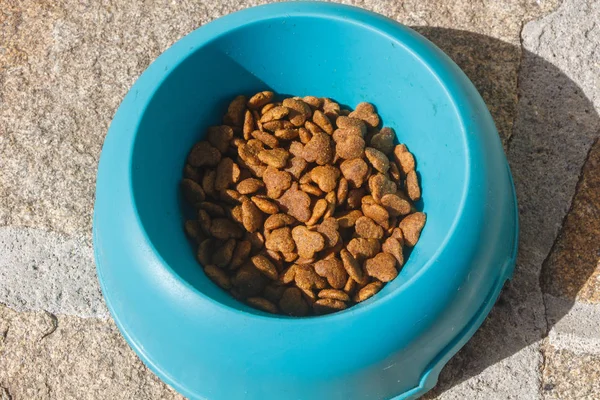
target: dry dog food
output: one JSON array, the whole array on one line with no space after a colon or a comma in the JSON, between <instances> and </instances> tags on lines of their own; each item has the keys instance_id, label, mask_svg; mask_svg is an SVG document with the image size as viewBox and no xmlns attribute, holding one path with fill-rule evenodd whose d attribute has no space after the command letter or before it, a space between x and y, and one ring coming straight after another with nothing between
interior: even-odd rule
<instances>
[{"instance_id":1,"label":"dry dog food","mask_svg":"<svg viewBox=\"0 0 600 400\"><path fill-rule=\"evenodd\" d=\"M239 95L230 103L221 125L208 128L205 139L194 145L188 156L181 185L183 196L195 210L197 216L185 223L185 232L197 244L197 258L209 278L237 299L266 312L298 316L329 313L343 310L376 294L388 282L396 278L405 261L404 249L416 245L426 220L425 214L416 210L413 204L422 196L414 157L404 144L394 145L395 134L391 128L379 128L381 120L372 104L360 102L352 112L330 99L310 96L276 100L273 92L265 91L248 98Z\"/></svg>"}]
</instances>

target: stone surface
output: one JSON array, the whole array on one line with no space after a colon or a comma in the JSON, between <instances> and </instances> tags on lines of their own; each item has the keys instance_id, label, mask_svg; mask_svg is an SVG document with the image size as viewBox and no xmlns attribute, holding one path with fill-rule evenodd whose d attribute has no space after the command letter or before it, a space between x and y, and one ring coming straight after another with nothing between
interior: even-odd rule
<instances>
[{"instance_id":1,"label":"stone surface","mask_svg":"<svg viewBox=\"0 0 600 400\"><path fill-rule=\"evenodd\" d=\"M118 333L112 321L99 318L107 315L96 283L90 243L95 171L103 139L115 109L134 80L158 54L191 30L219 16L252 5L255 1L86 1L62 0L55 2L0 0L0 302L20 311L0 307L0 399L124 398L180 398L143 366ZM554 13L558 0L511 0L488 2L421 0L354 0L345 2L374 10L416 28L450 55L474 82L490 109L507 150L519 198L522 231L519 258L513 281L508 283L493 311L473 338L442 372L439 385L427 398L452 399L485 399L598 398L591 380L597 377L598 351L598 278L598 200L598 150L589 150L600 133L600 51L599 0L565 0ZM58 316L42 312L26 312L25 309L48 310ZM539 282L543 267L543 294Z\"/></svg>"},{"instance_id":2,"label":"stone surface","mask_svg":"<svg viewBox=\"0 0 600 400\"><path fill-rule=\"evenodd\" d=\"M557 349L552 346L545 346L546 367L543 372L543 380L542 391L544 400L587 399L591 400L600 398L600 355L580 354L564 349Z\"/></svg>"},{"instance_id":3,"label":"stone surface","mask_svg":"<svg viewBox=\"0 0 600 400\"><path fill-rule=\"evenodd\" d=\"M183 399L175 391L164 384L139 361L137 357L125 342L112 321L97 319L85 319L69 316L57 316L44 312L26 312L18 313L0 304L0 387L5 391L0 393L11 400L32 399L128 399Z\"/></svg>"}]
</instances>

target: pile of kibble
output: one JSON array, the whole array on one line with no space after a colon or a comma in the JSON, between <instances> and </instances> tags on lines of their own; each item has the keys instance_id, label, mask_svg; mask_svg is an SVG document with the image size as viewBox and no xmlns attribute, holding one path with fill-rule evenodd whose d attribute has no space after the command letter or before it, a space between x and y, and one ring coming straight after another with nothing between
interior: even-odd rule
<instances>
[{"instance_id":1,"label":"pile of kibble","mask_svg":"<svg viewBox=\"0 0 600 400\"><path fill-rule=\"evenodd\" d=\"M310 96L289 98L276 102L273 92L265 91L250 97L238 96L231 102L220 126L208 127L205 140L196 143L188 156L181 185L184 197L195 208L196 218L185 223L185 232L197 245L197 259L208 277L234 297L264 311L295 316L317 315L343 310L376 294L385 283L394 279L404 264L404 248L415 246L427 218L412 205L421 195L414 158L405 145L394 145L395 134L391 128L380 128L380 117L370 103L359 103L354 111L345 109L330 99Z\"/></svg>"}]
</instances>

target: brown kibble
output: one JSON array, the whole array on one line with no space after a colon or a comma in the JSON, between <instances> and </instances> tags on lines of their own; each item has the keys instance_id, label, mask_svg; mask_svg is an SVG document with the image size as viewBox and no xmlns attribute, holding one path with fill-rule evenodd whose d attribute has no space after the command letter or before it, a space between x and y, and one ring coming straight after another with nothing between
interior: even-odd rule
<instances>
[{"instance_id":1,"label":"brown kibble","mask_svg":"<svg viewBox=\"0 0 600 400\"><path fill-rule=\"evenodd\" d=\"M419 185L418 178L414 170L408 173L406 177L406 187L407 193L411 200L416 201L421 198L421 191Z\"/></svg>"},{"instance_id":2,"label":"brown kibble","mask_svg":"<svg viewBox=\"0 0 600 400\"><path fill-rule=\"evenodd\" d=\"M252 249L252 250L257 251L261 250L264 246L265 241L264 236L261 232L256 232L252 233L246 232L245 235L245 240L247 240L251 243Z\"/></svg>"},{"instance_id":3,"label":"brown kibble","mask_svg":"<svg viewBox=\"0 0 600 400\"><path fill-rule=\"evenodd\" d=\"M340 114L340 108L339 104L332 100L328 98L323 98L323 105L322 107L325 114L330 120L335 121Z\"/></svg>"},{"instance_id":4,"label":"brown kibble","mask_svg":"<svg viewBox=\"0 0 600 400\"><path fill-rule=\"evenodd\" d=\"M324 199L318 199L314 206L311 217L306 223L307 226L311 226L316 224L320 218L324 215L326 210L328 206L328 202Z\"/></svg>"},{"instance_id":5,"label":"brown kibble","mask_svg":"<svg viewBox=\"0 0 600 400\"><path fill-rule=\"evenodd\" d=\"M344 177L352 188L360 188L364 183L367 177L368 171L368 167L365 161L359 158L355 158L355 159L343 161L340 165L340 169Z\"/></svg>"},{"instance_id":6,"label":"brown kibble","mask_svg":"<svg viewBox=\"0 0 600 400\"><path fill-rule=\"evenodd\" d=\"M217 166L214 187L216 191L221 191L227 188L234 183L239 182L240 172L240 168L232 159L227 157L222 159Z\"/></svg>"},{"instance_id":7,"label":"brown kibble","mask_svg":"<svg viewBox=\"0 0 600 400\"><path fill-rule=\"evenodd\" d=\"M269 231L284 227L284 226L288 226L296 222L295 218L287 214L280 213L278 214L271 215L264 221L264 230Z\"/></svg>"},{"instance_id":8,"label":"brown kibble","mask_svg":"<svg viewBox=\"0 0 600 400\"><path fill-rule=\"evenodd\" d=\"M345 249L340 250L340 257L342 261L342 264L345 269L347 273L354 281L359 282L363 282L365 278L361 267L358 261L351 252Z\"/></svg>"},{"instance_id":9,"label":"brown kibble","mask_svg":"<svg viewBox=\"0 0 600 400\"><path fill-rule=\"evenodd\" d=\"M322 99L319 98L314 96L304 96L302 100L306 103L313 109L321 108L321 107L323 103Z\"/></svg>"},{"instance_id":10,"label":"brown kibble","mask_svg":"<svg viewBox=\"0 0 600 400\"><path fill-rule=\"evenodd\" d=\"M230 262L232 258L234 250L236 246L236 239L230 239L225 242L225 244L216 250L212 256L212 263L221 268L225 268Z\"/></svg>"},{"instance_id":11,"label":"brown kibble","mask_svg":"<svg viewBox=\"0 0 600 400\"><path fill-rule=\"evenodd\" d=\"M305 183L300 185L300 190L311 195L318 197L320 197L324 195L323 191L317 186L314 185L309 183Z\"/></svg>"},{"instance_id":12,"label":"brown kibble","mask_svg":"<svg viewBox=\"0 0 600 400\"><path fill-rule=\"evenodd\" d=\"M206 199L205 193L201 186L196 182L190 179L182 179L180 184L183 195L187 202L193 206L197 206Z\"/></svg>"},{"instance_id":13,"label":"brown kibble","mask_svg":"<svg viewBox=\"0 0 600 400\"><path fill-rule=\"evenodd\" d=\"M255 268L267 277L272 280L278 280L278 274L277 270L275 266L265 255L260 254L255 256L251 257L251 261Z\"/></svg>"},{"instance_id":14,"label":"brown kibble","mask_svg":"<svg viewBox=\"0 0 600 400\"><path fill-rule=\"evenodd\" d=\"M324 165L332 162L334 153L334 148L330 137L324 133L316 133L304 147L302 153L302 157L308 162L315 162L319 165Z\"/></svg>"},{"instance_id":15,"label":"brown kibble","mask_svg":"<svg viewBox=\"0 0 600 400\"><path fill-rule=\"evenodd\" d=\"M233 137L233 131L231 127L226 125L222 125L218 126L212 126L207 129L207 140L214 148L218 149L220 153L224 153L229 149L230 142Z\"/></svg>"},{"instance_id":16,"label":"brown kibble","mask_svg":"<svg viewBox=\"0 0 600 400\"><path fill-rule=\"evenodd\" d=\"M263 114L260 120L263 123L275 120L279 120L288 115L289 111L290 110L286 107L282 106L275 106Z\"/></svg>"},{"instance_id":17,"label":"brown kibble","mask_svg":"<svg viewBox=\"0 0 600 400\"><path fill-rule=\"evenodd\" d=\"M396 194L386 194L381 197L381 205L385 207L391 217L392 216L407 215L411 210L411 206L410 202Z\"/></svg>"},{"instance_id":18,"label":"brown kibble","mask_svg":"<svg viewBox=\"0 0 600 400\"><path fill-rule=\"evenodd\" d=\"M188 155L187 162L193 167L214 166L218 164L221 159L221 153L218 149L214 147L209 143L205 141L200 142L196 143Z\"/></svg>"},{"instance_id":19,"label":"brown kibble","mask_svg":"<svg viewBox=\"0 0 600 400\"><path fill-rule=\"evenodd\" d=\"M355 224L358 219L359 218L363 216L363 213L359 210L353 210L341 214L337 217L337 221L338 223L340 228L349 228L354 227Z\"/></svg>"},{"instance_id":20,"label":"brown kibble","mask_svg":"<svg viewBox=\"0 0 600 400\"><path fill-rule=\"evenodd\" d=\"M189 238L194 240L198 242L200 242L204 235L197 220L187 220L184 225L184 230L186 234Z\"/></svg>"},{"instance_id":21,"label":"brown kibble","mask_svg":"<svg viewBox=\"0 0 600 400\"><path fill-rule=\"evenodd\" d=\"M404 243L404 236L402 230L398 227L396 227L392 229L392 232L390 236L398 240L402 246Z\"/></svg>"},{"instance_id":22,"label":"brown kibble","mask_svg":"<svg viewBox=\"0 0 600 400\"><path fill-rule=\"evenodd\" d=\"M298 129L288 128L284 129L279 129L275 130L274 134L276 138L283 140L290 140L294 139L298 137L299 133Z\"/></svg>"},{"instance_id":23,"label":"brown kibble","mask_svg":"<svg viewBox=\"0 0 600 400\"><path fill-rule=\"evenodd\" d=\"M278 213L279 209L277 204L262 195L253 196L250 200L254 203L259 210L269 215Z\"/></svg>"},{"instance_id":24,"label":"brown kibble","mask_svg":"<svg viewBox=\"0 0 600 400\"><path fill-rule=\"evenodd\" d=\"M378 174L371 176L368 181L370 192L374 199L375 199L378 203L385 194L395 194L397 191L397 186L394 182L387 178L385 174L378 173Z\"/></svg>"},{"instance_id":25,"label":"brown kibble","mask_svg":"<svg viewBox=\"0 0 600 400\"><path fill-rule=\"evenodd\" d=\"M262 181L258 179L252 178L247 178L237 184L236 188L239 193L243 195L251 194L256 192L264 187L264 185Z\"/></svg>"},{"instance_id":26,"label":"brown kibble","mask_svg":"<svg viewBox=\"0 0 600 400\"><path fill-rule=\"evenodd\" d=\"M269 313L276 314L278 310L277 306L270 301L262 297L250 297L246 299L247 304L253 307Z\"/></svg>"},{"instance_id":27,"label":"brown kibble","mask_svg":"<svg viewBox=\"0 0 600 400\"><path fill-rule=\"evenodd\" d=\"M236 191L232 189L226 189L219 192L219 197L222 201L231 205L237 205L237 204L242 202L243 198L245 198L246 197L242 195Z\"/></svg>"},{"instance_id":28,"label":"brown kibble","mask_svg":"<svg viewBox=\"0 0 600 400\"><path fill-rule=\"evenodd\" d=\"M249 110L246 110L244 119L243 130L244 139L246 140L250 139L251 135L251 133L255 130L256 126L253 113Z\"/></svg>"},{"instance_id":29,"label":"brown kibble","mask_svg":"<svg viewBox=\"0 0 600 400\"><path fill-rule=\"evenodd\" d=\"M318 133L324 133L324 132L319 126L314 123L310 121L306 121L304 125L305 129L312 135L314 135Z\"/></svg>"},{"instance_id":30,"label":"brown kibble","mask_svg":"<svg viewBox=\"0 0 600 400\"><path fill-rule=\"evenodd\" d=\"M361 120L365 122L368 126L372 128L376 128L380 123L380 119L378 115L375 111L375 109L373 105L369 103L365 102L361 102L356 106L355 110L349 114L349 117L356 118Z\"/></svg>"},{"instance_id":31,"label":"brown kibble","mask_svg":"<svg viewBox=\"0 0 600 400\"><path fill-rule=\"evenodd\" d=\"M333 134L334 129L329 119L323 112L319 110L315 110L313 114L312 121L328 134L330 135Z\"/></svg>"},{"instance_id":32,"label":"brown kibble","mask_svg":"<svg viewBox=\"0 0 600 400\"><path fill-rule=\"evenodd\" d=\"M263 131L258 130L254 130L251 134L252 137L261 142L265 145L273 149L279 146L279 142L277 138L273 135ZM260 150L256 155L260 154Z\"/></svg>"},{"instance_id":33,"label":"brown kibble","mask_svg":"<svg viewBox=\"0 0 600 400\"><path fill-rule=\"evenodd\" d=\"M389 171L388 171L390 176L396 183L400 182L401 176L400 171L398 167L396 162L394 161L395 162L390 162L389 167L390 165Z\"/></svg>"},{"instance_id":34,"label":"brown kibble","mask_svg":"<svg viewBox=\"0 0 600 400\"><path fill-rule=\"evenodd\" d=\"M258 153L264 149L263 142L256 139L250 139L243 145L238 148L238 152L239 158L249 165L260 165L261 163L258 157ZM259 132L258 130L253 132Z\"/></svg>"},{"instance_id":35,"label":"brown kibble","mask_svg":"<svg viewBox=\"0 0 600 400\"><path fill-rule=\"evenodd\" d=\"M283 106L287 107L290 111L289 115L289 119L292 124L298 127L303 125L307 119L312 115L312 111L308 104L301 100L291 98L283 99Z\"/></svg>"},{"instance_id":36,"label":"brown kibble","mask_svg":"<svg viewBox=\"0 0 600 400\"><path fill-rule=\"evenodd\" d=\"M323 192L329 192L335 189L337 185L337 181L340 175L340 170L333 166L329 165L323 166L318 166L312 169L310 173L310 177L312 181L316 183Z\"/></svg>"},{"instance_id":37,"label":"brown kibble","mask_svg":"<svg viewBox=\"0 0 600 400\"><path fill-rule=\"evenodd\" d=\"M343 177L339 179L336 195L338 206L341 206L346 200L348 196L348 182L346 178Z\"/></svg>"},{"instance_id":38,"label":"brown kibble","mask_svg":"<svg viewBox=\"0 0 600 400\"><path fill-rule=\"evenodd\" d=\"M275 304L279 303L287 287L273 283L267 285L264 290L263 294L264 298Z\"/></svg>"},{"instance_id":39,"label":"brown kibble","mask_svg":"<svg viewBox=\"0 0 600 400\"><path fill-rule=\"evenodd\" d=\"M262 227L263 223L263 215L259 209L256 204L251 201L246 199L242 203L242 219L244 227L247 231L252 233L258 231Z\"/></svg>"},{"instance_id":40,"label":"brown kibble","mask_svg":"<svg viewBox=\"0 0 600 400\"><path fill-rule=\"evenodd\" d=\"M403 144L400 144L394 147L394 157L396 162L400 167L405 176L411 171L415 171L415 160L413 155L408 151L407 147Z\"/></svg>"},{"instance_id":41,"label":"brown kibble","mask_svg":"<svg viewBox=\"0 0 600 400\"><path fill-rule=\"evenodd\" d=\"M189 164L185 163L187 164L184 167L184 172L183 174L184 178L190 179L196 182L197 183L201 183L202 178L202 174L194 167Z\"/></svg>"},{"instance_id":42,"label":"brown kibble","mask_svg":"<svg viewBox=\"0 0 600 400\"><path fill-rule=\"evenodd\" d=\"M385 154L375 148L367 147L365 150L365 155L366 157L376 170L385 175L389 170L390 164L389 160Z\"/></svg>"},{"instance_id":43,"label":"brown kibble","mask_svg":"<svg viewBox=\"0 0 600 400\"><path fill-rule=\"evenodd\" d=\"M284 171L280 171L270 166L264 171L263 178L267 191L267 195L271 198L276 199L282 196L283 192L287 190L291 186L292 182L292 178L290 173Z\"/></svg>"},{"instance_id":44,"label":"brown kibble","mask_svg":"<svg viewBox=\"0 0 600 400\"><path fill-rule=\"evenodd\" d=\"M341 240L338 230L339 230L339 226L338 221L334 218L330 217L324 219L322 223L317 226L317 232L321 233L325 240L325 245L327 248L331 248L337 245Z\"/></svg>"},{"instance_id":45,"label":"brown kibble","mask_svg":"<svg viewBox=\"0 0 600 400\"><path fill-rule=\"evenodd\" d=\"M278 105L280 105L280 103L268 103L263 106L260 111L261 115L263 115L270 110Z\"/></svg>"},{"instance_id":46,"label":"brown kibble","mask_svg":"<svg viewBox=\"0 0 600 400\"><path fill-rule=\"evenodd\" d=\"M245 298L255 296L262 292L267 283L267 281L262 273L261 273L250 263L246 263L239 269L237 271L231 282L237 289L241 297Z\"/></svg>"},{"instance_id":47,"label":"brown kibble","mask_svg":"<svg viewBox=\"0 0 600 400\"><path fill-rule=\"evenodd\" d=\"M288 284L294 281L295 278L296 264L292 264L288 269L284 271L280 278L281 282L285 284Z\"/></svg>"},{"instance_id":48,"label":"brown kibble","mask_svg":"<svg viewBox=\"0 0 600 400\"><path fill-rule=\"evenodd\" d=\"M365 265L365 269L368 275L377 279L383 282L388 282L396 278L398 273L395 267L396 259L391 255L387 253L383 252L378 254L374 257L366 260Z\"/></svg>"},{"instance_id":49,"label":"brown kibble","mask_svg":"<svg viewBox=\"0 0 600 400\"><path fill-rule=\"evenodd\" d=\"M366 193L366 189L365 187L361 187L361 188L349 190L348 196L347 199L347 208L351 210L360 208L362 204L362 199Z\"/></svg>"},{"instance_id":50,"label":"brown kibble","mask_svg":"<svg viewBox=\"0 0 600 400\"><path fill-rule=\"evenodd\" d=\"M308 306L302 296L302 292L299 288L291 287L286 289L279 303L279 307L283 313L291 316L295 316L299 317L307 315L308 311Z\"/></svg>"},{"instance_id":51,"label":"brown kibble","mask_svg":"<svg viewBox=\"0 0 600 400\"><path fill-rule=\"evenodd\" d=\"M394 131L388 127L384 127L377 134L373 135L370 141L370 146L380 151L386 155L391 155L393 151L394 147L394 143L395 135Z\"/></svg>"},{"instance_id":52,"label":"brown kibble","mask_svg":"<svg viewBox=\"0 0 600 400\"><path fill-rule=\"evenodd\" d=\"M368 217L363 216L358 218L355 224L355 230L358 235L363 238L370 239L383 239L383 228Z\"/></svg>"},{"instance_id":53,"label":"brown kibble","mask_svg":"<svg viewBox=\"0 0 600 400\"><path fill-rule=\"evenodd\" d=\"M247 103L247 106L252 109L258 109L262 107L273 100L275 94L271 91L263 91L258 93L257 93L250 98Z\"/></svg>"},{"instance_id":54,"label":"brown kibble","mask_svg":"<svg viewBox=\"0 0 600 400\"><path fill-rule=\"evenodd\" d=\"M355 238L349 242L347 246L347 250L358 260L371 258L380 252L381 246L379 240L375 239Z\"/></svg>"},{"instance_id":55,"label":"brown kibble","mask_svg":"<svg viewBox=\"0 0 600 400\"><path fill-rule=\"evenodd\" d=\"M290 144L289 148L289 152L296 157L300 157L303 158L304 146L303 144L297 141L292 141Z\"/></svg>"},{"instance_id":56,"label":"brown kibble","mask_svg":"<svg viewBox=\"0 0 600 400\"><path fill-rule=\"evenodd\" d=\"M327 281L321 277L316 273L311 265L300 265L296 264L295 271L295 280L296 284L299 288L308 289L324 289L327 285Z\"/></svg>"},{"instance_id":57,"label":"brown kibble","mask_svg":"<svg viewBox=\"0 0 600 400\"><path fill-rule=\"evenodd\" d=\"M401 242L397 239L393 237L388 237L382 246L382 251L394 257L397 263L397 268L403 267L404 262L404 258L403 253L402 246Z\"/></svg>"},{"instance_id":58,"label":"brown kibble","mask_svg":"<svg viewBox=\"0 0 600 400\"><path fill-rule=\"evenodd\" d=\"M420 237L421 231L425 225L426 219L426 215L421 212L417 212L407 216L400 222L399 227L402 231L405 240L405 244L410 247L415 246L418 241Z\"/></svg>"},{"instance_id":59,"label":"brown kibble","mask_svg":"<svg viewBox=\"0 0 600 400\"><path fill-rule=\"evenodd\" d=\"M223 207L217 204L210 202L205 201L199 204L199 208L204 210L212 217L221 217L226 215L225 210Z\"/></svg>"},{"instance_id":60,"label":"brown kibble","mask_svg":"<svg viewBox=\"0 0 600 400\"><path fill-rule=\"evenodd\" d=\"M360 136L352 133L347 132L339 135L336 141L336 154L341 158L347 160L358 158L362 157L364 153L365 143L364 139ZM348 129L344 130L348 132ZM341 130L338 129L336 132Z\"/></svg>"},{"instance_id":61,"label":"brown kibble","mask_svg":"<svg viewBox=\"0 0 600 400\"><path fill-rule=\"evenodd\" d=\"M228 125L232 125L237 127L241 127L243 125L244 115L246 107L246 96L240 95L235 98L229 105L227 113L223 118L224 124Z\"/></svg>"},{"instance_id":62,"label":"brown kibble","mask_svg":"<svg viewBox=\"0 0 600 400\"><path fill-rule=\"evenodd\" d=\"M275 229L269 234L267 236L265 244L266 248L273 251L278 251L284 253L292 253L295 249L295 243L292 237L290 227L284 227Z\"/></svg>"},{"instance_id":63,"label":"brown kibble","mask_svg":"<svg viewBox=\"0 0 600 400\"><path fill-rule=\"evenodd\" d=\"M339 116L336 120L336 124L339 129L353 128L356 129L360 132L360 136L363 137L366 135L367 131L366 125L363 121L359 119L346 116Z\"/></svg>"},{"instance_id":64,"label":"brown kibble","mask_svg":"<svg viewBox=\"0 0 600 400\"><path fill-rule=\"evenodd\" d=\"M328 298L324 298L316 301L313 306L316 314L321 315L343 310L347 308L347 304L342 301Z\"/></svg>"},{"instance_id":65,"label":"brown kibble","mask_svg":"<svg viewBox=\"0 0 600 400\"><path fill-rule=\"evenodd\" d=\"M212 220L209 215L205 210L200 209L197 214L198 218L198 223L200 228L203 233L207 235L211 235L211 230L210 232L212 221Z\"/></svg>"},{"instance_id":66,"label":"brown kibble","mask_svg":"<svg viewBox=\"0 0 600 400\"><path fill-rule=\"evenodd\" d=\"M243 232L240 226L228 219L222 218L216 218L212 220L210 230L210 234L214 237L218 239L226 240L232 238L240 239L243 235Z\"/></svg>"},{"instance_id":67,"label":"brown kibble","mask_svg":"<svg viewBox=\"0 0 600 400\"><path fill-rule=\"evenodd\" d=\"M298 129L298 134L300 142L305 145L309 143L313 135L307 129L303 127L302 127Z\"/></svg>"},{"instance_id":68,"label":"brown kibble","mask_svg":"<svg viewBox=\"0 0 600 400\"><path fill-rule=\"evenodd\" d=\"M360 302L365 301L380 291L383 286L383 282L376 281L368 284L361 289L359 291L355 297L353 301Z\"/></svg>"},{"instance_id":69,"label":"brown kibble","mask_svg":"<svg viewBox=\"0 0 600 400\"><path fill-rule=\"evenodd\" d=\"M312 258L316 252L323 250L325 246L325 242L323 237L320 233L311 231L306 226L300 225L292 228L292 236L296 246L299 256L303 258Z\"/></svg>"},{"instance_id":70,"label":"brown kibble","mask_svg":"<svg viewBox=\"0 0 600 400\"><path fill-rule=\"evenodd\" d=\"M321 298L325 298L337 300L345 302L349 302L350 298L346 292L342 290L336 289L323 289L318 293L318 297Z\"/></svg>"},{"instance_id":71,"label":"brown kibble","mask_svg":"<svg viewBox=\"0 0 600 400\"><path fill-rule=\"evenodd\" d=\"M231 261L229 265L229 269L236 269L240 267L244 262L246 262L250 254L252 246L250 241L246 240L238 241L234 250Z\"/></svg>"},{"instance_id":72,"label":"brown kibble","mask_svg":"<svg viewBox=\"0 0 600 400\"><path fill-rule=\"evenodd\" d=\"M361 208L364 215L370 218L380 225L385 229L389 229L389 215L386 209L381 206L382 205L376 204L362 204Z\"/></svg>"},{"instance_id":73,"label":"brown kibble","mask_svg":"<svg viewBox=\"0 0 600 400\"><path fill-rule=\"evenodd\" d=\"M335 289L339 289L343 288L346 282L348 276L344 267L341 261L335 257L329 258L331 259L317 261L314 266L316 273L322 277L326 278L329 284Z\"/></svg>"},{"instance_id":74,"label":"brown kibble","mask_svg":"<svg viewBox=\"0 0 600 400\"><path fill-rule=\"evenodd\" d=\"M273 120L275 121L265 122L267 123L262 123L263 130L266 130L271 132L275 132L278 130L285 130L289 129L294 130L294 127L289 121L285 120Z\"/></svg>"},{"instance_id":75,"label":"brown kibble","mask_svg":"<svg viewBox=\"0 0 600 400\"><path fill-rule=\"evenodd\" d=\"M358 285L355 280L351 277L349 277L343 289L349 296L353 294L356 289Z\"/></svg>"},{"instance_id":76,"label":"brown kibble","mask_svg":"<svg viewBox=\"0 0 600 400\"><path fill-rule=\"evenodd\" d=\"M327 209L324 215L324 218L332 217L335 211L336 205L337 205L336 200L336 195L334 191L330 191L330 192L326 194L325 199L327 201L328 205Z\"/></svg>"},{"instance_id":77,"label":"brown kibble","mask_svg":"<svg viewBox=\"0 0 600 400\"><path fill-rule=\"evenodd\" d=\"M282 148L276 148L271 150L262 150L258 155L259 160L268 165L275 168L282 168L286 166L290 153L286 150Z\"/></svg>"},{"instance_id":78,"label":"brown kibble","mask_svg":"<svg viewBox=\"0 0 600 400\"><path fill-rule=\"evenodd\" d=\"M221 269L214 265L205 265L204 270L206 276L223 289L228 290L231 288L231 282L229 278L225 272Z\"/></svg>"},{"instance_id":79,"label":"brown kibble","mask_svg":"<svg viewBox=\"0 0 600 400\"><path fill-rule=\"evenodd\" d=\"M295 181L286 192L278 199L278 203L283 212L285 212L292 216L300 222L305 222L309 220L312 214L310 208L311 201L309 195L303 192L298 189L298 185Z\"/></svg>"},{"instance_id":80,"label":"brown kibble","mask_svg":"<svg viewBox=\"0 0 600 400\"><path fill-rule=\"evenodd\" d=\"M232 208L229 214L230 218L234 220L236 222L243 225L243 214L241 205L237 205Z\"/></svg>"},{"instance_id":81,"label":"brown kibble","mask_svg":"<svg viewBox=\"0 0 600 400\"><path fill-rule=\"evenodd\" d=\"M285 169L285 171L290 173L295 179L299 179L302 174L306 168L308 164L306 160L304 158L295 156L288 163L289 167Z\"/></svg>"},{"instance_id":82,"label":"brown kibble","mask_svg":"<svg viewBox=\"0 0 600 400\"><path fill-rule=\"evenodd\" d=\"M196 257L199 263L204 266L209 265L211 261L213 251L215 250L213 248L214 244L214 240L210 239L206 239L200 243L197 250Z\"/></svg>"}]
</instances>

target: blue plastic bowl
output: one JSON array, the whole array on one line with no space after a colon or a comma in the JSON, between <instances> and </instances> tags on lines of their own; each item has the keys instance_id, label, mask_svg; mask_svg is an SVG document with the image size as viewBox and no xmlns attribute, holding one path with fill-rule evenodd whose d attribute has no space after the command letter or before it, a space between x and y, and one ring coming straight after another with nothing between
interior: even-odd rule
<instances>
[{"instance_id":1,"label":"blue plastic bowl","mask_svg":"<svg viewBox=\"0 0 600 400\"><path fill-rule=\"evenodd\" d=\"M489 312L514 266L517 243L517 214L513 183L498 135L485 104L468 78L442 51L414 31L384 17L357 8L325 3L280 3L245 10L223 17L194 31L167 50L141 76L124 99L113 120L104 145L99 166L94 221L94 243L98 274L106 302L121 332L138 355L160 377L189 398L224 399L376 399L417 397L434 386L441 368L472 335ZM231 98L240 93L250 94L267 88L281 94L326 96L353 107L364 100L375 104L383 120L415 154L422 181L423 209L429 217L419 242L398 277L373 298L346 311L327 316L297 319L265 314L236 301L206 278L182 229L183 218L178 186L187 152L210 124L217 124Z\"/></svg>"}]
</instances>

